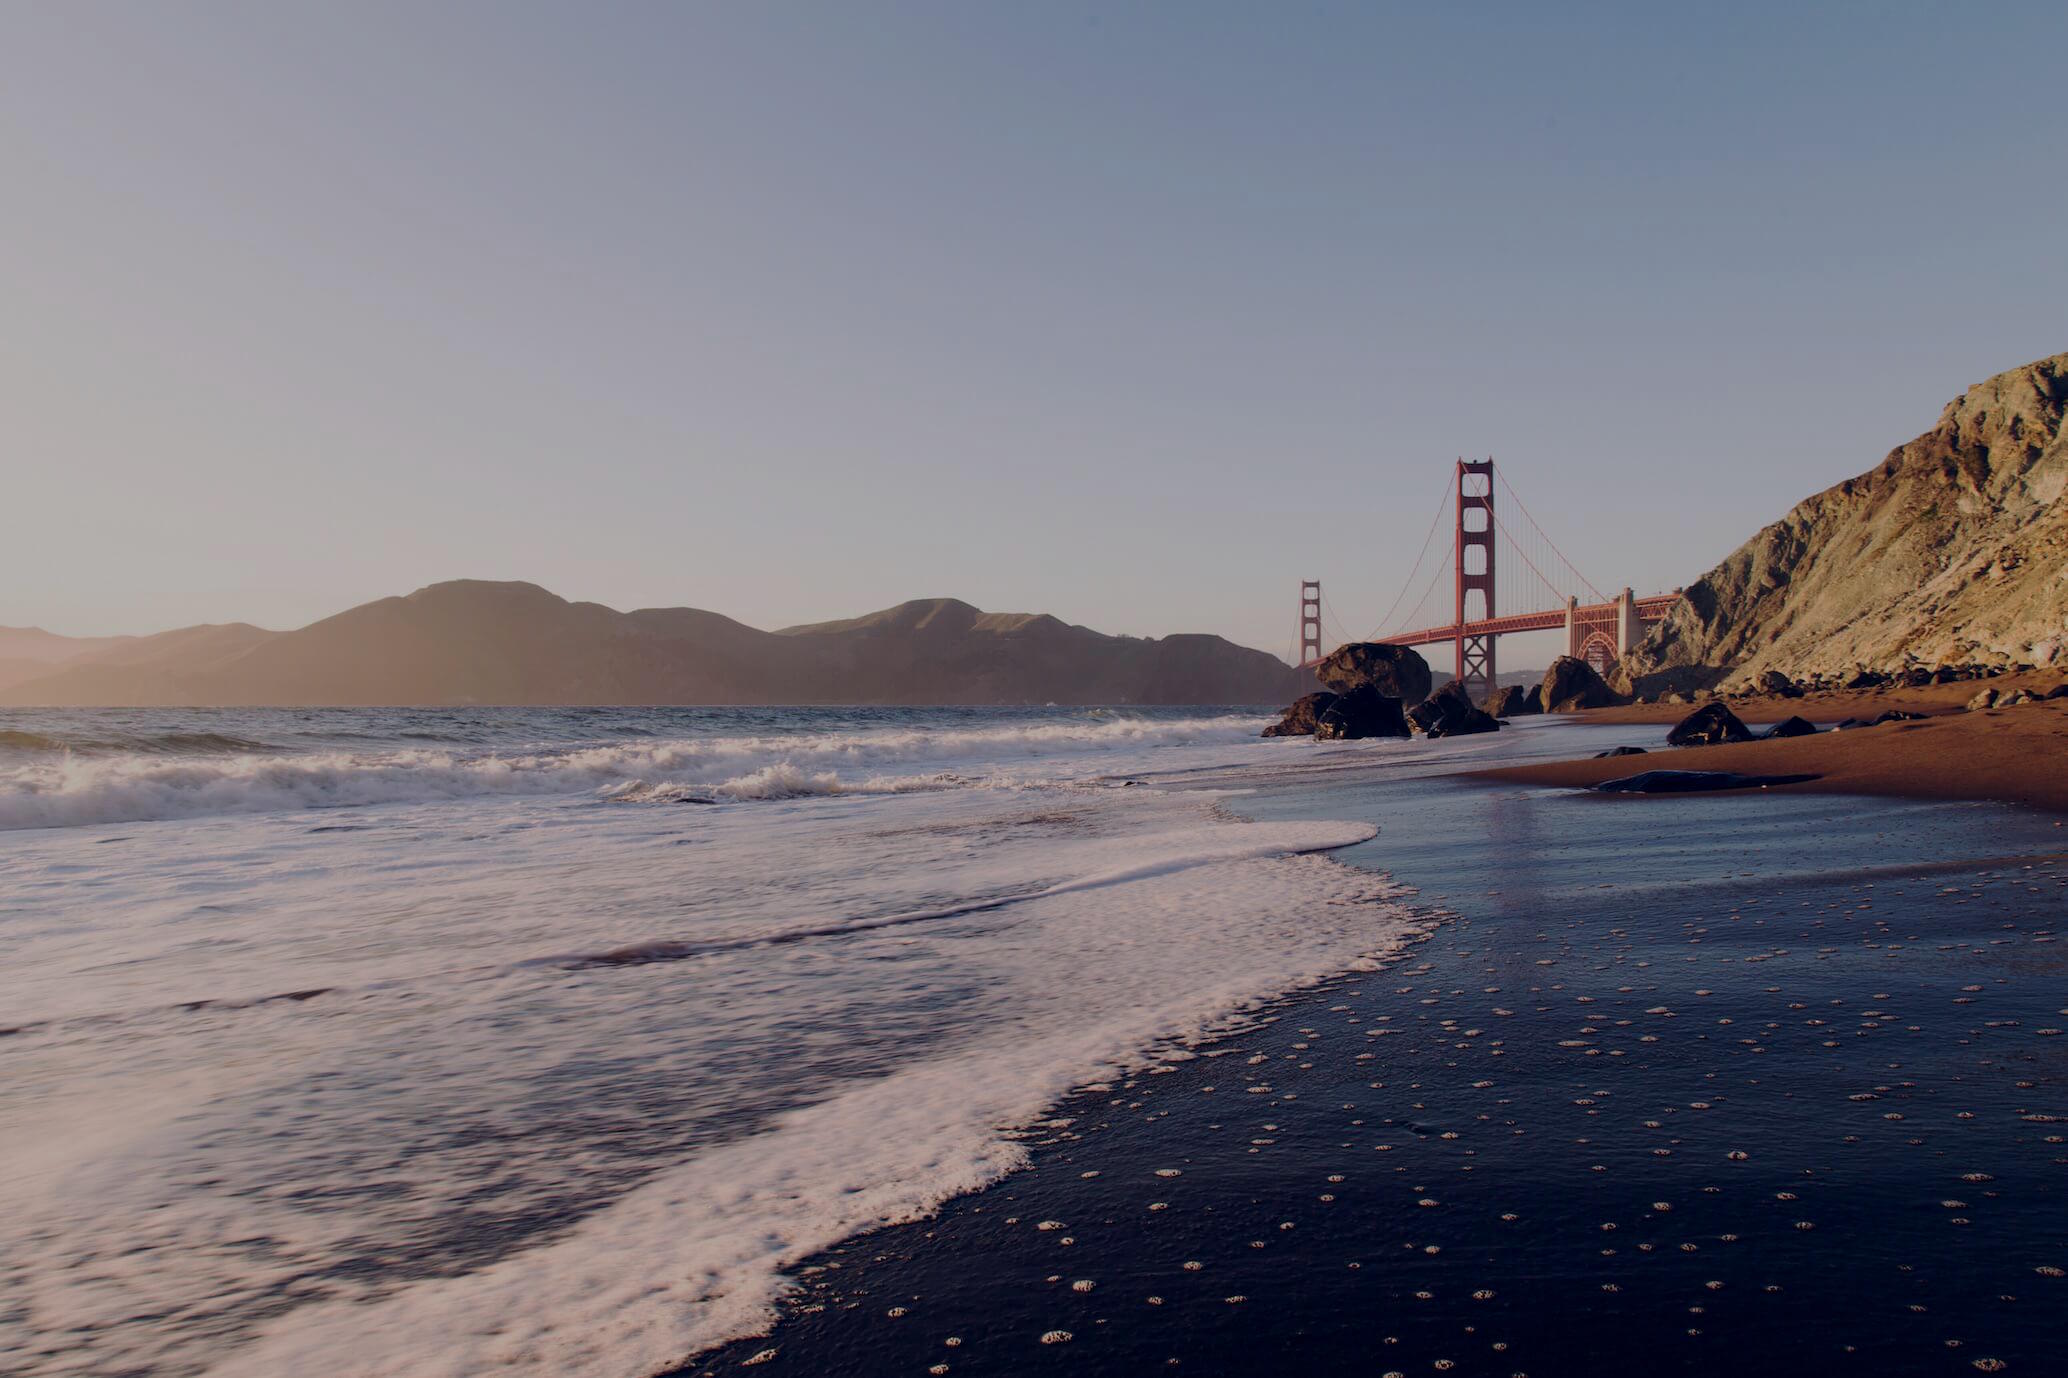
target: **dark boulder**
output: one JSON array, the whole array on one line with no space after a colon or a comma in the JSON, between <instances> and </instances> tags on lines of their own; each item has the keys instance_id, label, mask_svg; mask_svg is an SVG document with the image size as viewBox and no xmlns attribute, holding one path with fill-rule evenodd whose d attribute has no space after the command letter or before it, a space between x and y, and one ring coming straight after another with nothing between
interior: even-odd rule
<instances>
[{"instance_id":1,"label":"dark boulder","mask_svg":"<svg viewBox=\"0 0 2068 1378\"><path fill-rule=\"evenodd\" d=\"M1398 699L1380 692L1374 686L1366 685L1340 695L1319 714L1314 735L1321 740L1353 740L1390 737L1405 738L1411 734Z\"/></svg>"},{"instance_id":2,"label":"dark boulder","mask_svg":"<svg viewBox=\"0 0 2068 1378\"><path fill-rule=\"evenodd\" d=\"M1406 713L1406 719L1413 728L1432 738L1496 731L1501 727L1498 719L1471 704L1466 687L1454 680Z\"/></svg>"},{"instance_id":3,"label":"dark boulder","mask_svg":"<svg viewBox=\"0 0 2068 1378\"><path fill-rule=\"evenodd\" d=\"M1927 715L1901 710L1888 710L1873 718L1849 718L1837 724L1834 730L1854 730L1882 725L1886 723L1921 720Z\"/></svg>"},{"instance_id":4,"label":"dark boulder","mask_svg":"<svg viewBox=\"0 0 2068 1378\"><path fill-rule=\"evenodd\" d=\"M1545 711L1542 684L1531 686L1525 698L1523 712L1527 714L1540 714Z\"/></svg>"},{"instance_id":5,"label":"dark boulder","mask_svg":"<svg viewBox=\"0 0 2068 1378\"><path fill-rule=\"evenodd\" d=\"M1814 735L1818 732L1814 724L1800 716L1792 716L1776 724L1762 734L1762 739L1780 739Z\"/></svg>"},{"instance_id":6,"label":"dark boulder","mask_svg":"<svg viewBox=\"0 0 2068 1378\"><path fill-rule=\"evenodd\" d=\"M1757 684L1760 691L1771 696L1793 698L1802 697L1803 690L1784 673L1769 669L1761 673L1758 677Z\"/></svg>"},{"instance_id":7,"label":"dark boulder","mask_svg":"<svg viewBox=\"0 0 2068 1378\"><path fill-rule=\"evenodd\" d=\"M1540 686L1543 709L1550 714L1617 705L1621 700L1584 659L1562 655L1551 663Z\"/></svg>"},{"instance_id":8,"label":"dark boulder","mask_svg":"<svg viewBox=\"0 0 2068 1378\"><path fill-rule=\"evenodd\" d=\"M1812 774L1799 774L1764 776L1714 771L1679 770L1652 770L1636 775L1603 782L1592 787L1596 792L1637 794L1696 792L1756 788L1805 782L1819 778Z\"/></svg>"},{"instance_id":9,"label":"dark boulder","mask_svg":"<svg viewBox=\"0 0 2068 1378\"><path fill-rule=\"evenodd\" d=\"M1365 685L1386 696L1408 703L1418 703L1429 695L1433 680L1427 662L1412 648L1377 642L1356 642L1340 646L1317 665L1315 673L1325 688L1344 695Z\"/></svg>"},{"instance_id":10,"label":"dark boulder","mask_svg":"<svg viewBox=\"0 0 2068 1378\"><path fill-rule=\"evenodd\" d=\"M2068 698L2068 683L2056 686L2044 695L2045 700L2052 700L2064 698Z\"/></svg>"},{"instance_id":11,"label":"dark boulder","mask_svg":"<svg viewBox=\"0 0 2068 1378\"><path fill-rule=\"evenodd\" d=\"M1713 702L1698 709L1683 720L1668 733L1668 745L1678 747L1740 742L1752 740L1752 733L1728 707L1719 702Z\"/></svg>"},{"instance_id":12,"label":"dark boulder","mask_svg":"<svg viewBox=\"0 0 2068 1378\"><path fill-rule=\"evenodd\" d=\"M1612 748L1595 754L1595 759L1607 759L1644 754L1648 754L1646 748L1625 745Z\"/></svg>"},{"instance_id":13,"label":"dark boulder","mask_svg":"<svg viewBox=\"0 0 2068 1378\"><path fill-rule=\"evenodd\" d=\"M1432 738L1493 732L1499 731L1502 725L1500 720L1478 708L1467 708L1464 713L1447 719L1425 733Z\"/></svg>"},{"instance_id":14,"label":"dark boulder","mask_svg":"<svg viewBox=\"0 0 2068 1378\"><path fill-rule=\"evenodd\" d=\"M1483 706L1486 712L1495 717L1502 718L1532 714L1541 712L1541 696L1532 702L1530 694L1519 685L1512 685L1494 689Z\"/></svg>"},{"instance_id":15,"label":"dark boulder","mask_svg":"<svg viewBox=\"0 0 2068 1378\"><path fill-rule=\"evenodd\" d=\"M1336 693L1319 691L1304 696L1288 707L1280 721L1265 728L1261 735L1266 738L1281 737L1307 737L1315 734L1321 715L1339 698Z\"/></svg>"},{"instance_id":16,"label":"dark boulder","mask_svg":"<svg viewBox=\"0 0 2068 1378\"><path fill-rule=\"evenodd\" d=\"M1878 672L1862 669L1844 683L1844 687L1852 690L1867 689L1883 687L1889 683L1889 677Z\"/></svg>"}]
</instances>

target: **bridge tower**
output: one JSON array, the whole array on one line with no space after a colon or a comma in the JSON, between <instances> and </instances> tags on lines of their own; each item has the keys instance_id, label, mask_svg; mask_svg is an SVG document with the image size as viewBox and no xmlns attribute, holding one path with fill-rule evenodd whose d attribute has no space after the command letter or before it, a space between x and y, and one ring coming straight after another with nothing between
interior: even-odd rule
<instances>
[{"instance_id":1,"label":"bridge tower","mask_svg":"<svg viewBox=\"0 0 2068 1378\"><path fill-rule=\"evenodd\" d=\"M1310 665L1321 659L1321 583L1317 580L1302 580L1299 625L1299 665Z\"/></svg>"},{"instance_id":2,"label":"bridge tower","mask_svg":"<svg viewBox=\"0 0 2068 1378\"><path fill-rule=\"evenodd\" d=\"M1496 669L1493 634L1467 635L1467 622L1491 620L1495 615L1495 543L1493 521L1493 461L1469 462L1459 459L1456 465L1456 567L1455 640L1456 676L1465 686L1475 704L1483 703L1494 688ZM1479 594L1479 607L1468 607L1468 595Z\"/></svg>"}]
</instances>

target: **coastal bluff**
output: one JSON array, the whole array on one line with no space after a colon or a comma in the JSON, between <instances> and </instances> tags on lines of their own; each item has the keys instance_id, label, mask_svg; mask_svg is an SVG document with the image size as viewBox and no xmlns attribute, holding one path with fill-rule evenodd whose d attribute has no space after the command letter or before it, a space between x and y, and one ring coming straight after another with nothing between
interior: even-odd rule
<instances>
[{"instance_id":1,"label":"coastal bluff","mask_svg":"<svg viewBox=\"0 0 2068 1378\"><path fill-rule=\"evenodd\" d=\"M2049 665L2068 659L2068 506L2068 446L2061 429L2068 400L2068 352L1998 374L1946 404L1937 426L1890 452L1878 467L1803 500L1688 587L1681 603L1616 667L1615 686L1626 693L1654 694L1754 684L1769 669L1800 678L1967 662Z\"/></svg>"}]
</instances>

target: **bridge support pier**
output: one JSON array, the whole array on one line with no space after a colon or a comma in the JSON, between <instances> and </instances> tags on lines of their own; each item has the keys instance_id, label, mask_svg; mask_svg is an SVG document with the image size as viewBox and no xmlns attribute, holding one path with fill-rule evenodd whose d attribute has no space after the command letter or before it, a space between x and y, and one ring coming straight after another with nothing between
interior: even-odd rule
<instances>
[{"instance_id":1,"label":"bridge support pier","mask_svg":"<svg viewBox=\"0 0 2068 1378\"><path fill-rule=\"evenodd\" d=\"M1482 703L1491 695L1496 679L1494 634L1469 634L1467 623L1476 620L1492 620L1495 616L1495 533L1493 517L1493 461L1469 462L1459 459L1456 465L1456 533L1455 638L1456 678L1464 685L1473 703ZM1468 594L1477 593L1481 604L1476 619L1468 603Z\"/></svg>"},{"instance_id":2,"label":"bridge support pier","mask_svg":"<svg viewBox=\"0 0 2068 1378\"><path fill-rule=\"evenodd\" d=\"M1618 658L1628 655L1635 645L1638 633L1639 621L1633 589L1626 587L1621 593L1617 601L1617 636L1616 641Z\"/></svg>"},{"instance_id":3,"label":"bridge support pier","mask_svg":"<svg viewBox=\"0 0 2068 1378\"><path fill-rule=\"evenodd\" d=\"M1302 580L1299 623L1300 650L1298 664L1304 666L1320 660L1322 631L1321 616L1321 583L1317 580Z\"/></svg>"},{"instance_id":4,"label":"bridge support pier","mask_svg":"<svg viewBox=\"0 0 2068 1378\"><path fill-rule=\"evenodd\" d=\"M1582 655L1583 634L1578 614L1579 603L1576 596L1570 596L1565 613L1565 645L1564 656L1578 658Z\"/></svg>"}]
</instances>

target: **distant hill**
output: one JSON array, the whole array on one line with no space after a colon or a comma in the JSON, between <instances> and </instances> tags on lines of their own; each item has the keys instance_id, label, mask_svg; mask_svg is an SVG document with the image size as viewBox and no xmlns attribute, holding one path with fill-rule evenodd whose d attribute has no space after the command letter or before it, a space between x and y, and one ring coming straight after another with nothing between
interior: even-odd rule
<instances>
[{"instance_id":1,"label":"distant hill","mask_svg":"<svg viewBox=\"0 0 2068 1378\"><path fill-rule=\"evenodd\" d=\"M0 689L51 673L54 666L134 639L129 637L80 638L61 636L38 627L22 628L0 627Z\"/></svg>"},{"instance_id":2,"label":"distant hill","mask_svg":"<svg viewBox=\"0 0 2068 1378\"><path fill-rule=\"evenodd\" d=\"M529 583L462 580L372 602L291 632L273 632L243 624L197 627L126 640L62 660L42 673L0 687L0 705L146 706L265 705L955 704L1279 703L1306 691L1308 677L1271 656L1206 634L1135 638L1106 635L1044 615L988 614L952 598L911 602L864 617L765 632L704 610L650 609L624 613L593 603L573 603Z\"/></svg>"},{"instance_id":3,"label":"distant hill","mask_svg":"<svg viewBox=\"0 0 2068 1378\"><path fill-rule=\"evenodd\" d=\"M1936 427L1890 453L1877 468L1804 500L1685 590L1685 601L1627 657L1619 672L1639 689L1691 688L1745 678L1769 668L1792 674L1900 668L1911 658L1930 664L1976 661L2051 663L2068 658L2068 502L2068 442L2061 430L2068 399L2068 353L1995 375L1946 405Z\"/></svg>"}]
</instances>

